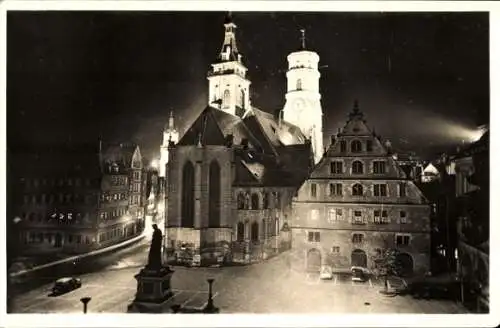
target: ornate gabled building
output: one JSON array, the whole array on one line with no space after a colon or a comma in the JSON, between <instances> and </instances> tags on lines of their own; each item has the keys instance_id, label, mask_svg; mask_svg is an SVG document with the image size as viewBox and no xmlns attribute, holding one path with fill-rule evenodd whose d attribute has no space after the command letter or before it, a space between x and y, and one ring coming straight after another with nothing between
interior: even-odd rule
<instances>
[{"instance_id":1,"label":"ornate gabled building","mask_svg":"<svg viewBox=\"0 0 500 328\"><path fill-rule=\"evenodd\" d=\"M170 258L201 257L202 262L222 256L248 262L276 252L280 247L280 229L288 218L291 208L291 200L297 188L307 176L314 160L310 139L306 138L300 127L255 107L251 103L250 82L246 75L247 70L236 44L236 26L229 15L224 23L225 33L222 49L208 74L209 88L208 104L176 144L170 143L167 169L168 191L168 221L165 226L166 252Z\"/></svg>"},{"instance_id":2,"label":"ornate gabled building","mask_svg":"<svg viewBox=\"0 0 500 328\"><path fill-rule=\"evenodd\" d=\"M426 272L429 267L429 250L430 244L429 207L421 192L397 164L392 156L389 142L384 143L368 128L363 115L356 102L346 124L333 139L326 153L300 188L293 202L293 212L291 225L293 253L297 260L295 265L312 270L318 270L321 265L329 265L338 270L348 269L352 266L373 267L373 260L383 249L396 248L401 252L400 259L407 272L415 271Z\"/></svg>"}]
</instances>

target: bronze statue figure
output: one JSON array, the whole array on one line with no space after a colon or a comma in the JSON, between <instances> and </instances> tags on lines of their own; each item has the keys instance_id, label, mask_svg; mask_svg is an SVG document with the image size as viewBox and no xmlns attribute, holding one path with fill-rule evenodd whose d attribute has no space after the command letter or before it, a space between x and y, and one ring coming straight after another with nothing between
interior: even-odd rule
<instances>
[{"instance_id":1,"label":"bronze statue figure","mask_svg":"<svg viewBox=\"0 0 500 328\"><path fill-rule=\"evenodd\" d=\"M161 247L162 249L162 231L158 228L157 224L153 224L152 226L154 230L150 249L148 259L148 263L146 266L147 269L154 270L159 270L163 267L162 264Z\"/></svg>"}]
</instances>

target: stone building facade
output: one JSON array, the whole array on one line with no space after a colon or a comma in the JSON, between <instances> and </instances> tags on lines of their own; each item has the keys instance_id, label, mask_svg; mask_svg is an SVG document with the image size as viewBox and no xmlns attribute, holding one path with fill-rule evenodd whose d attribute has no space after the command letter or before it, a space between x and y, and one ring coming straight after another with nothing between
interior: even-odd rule
<instances>
[{"instance_id":1,"label":"stone building facade","mask_svg":"<svg viewBox=\"0 0 500 328\"><path fill-rule=\"evenodd\" d=\"M141 234L143 227L143 209L141 205L142 181L142 159L138 146L121 144L103 146L100 141L99 145L86 145L53 147L34 153L30 151L14 155L13 161L20 163L16 175L13 214L19 221L16 232L22 254L37 256L57 254L77 254L112 245Z\"/></svg>"},{"instance_id":2,"label":"stone building facade","mask_svg":"<svg viewBox=\"0 0 500 328\"><path fill-rule=\"evenodd\" d=\"M373 260L383 249L396 248L401 252L400 259L405 265L406 272L426 272L429 267L430 236L429 207L426 200L414 183L397 164L391 155L390 142L382 143L380 138L370 131L356 103L347 122L341 131L336 135L321 161L316 166L309 177L300 188L293 202L293 212L291 225L293 253L298 260L294 262L298 267L310 270L318 270L321 265L329 265L338 270L348 269L352 266L361 266L370 269L374 266Z\"/></svg>"},{"instance_id":3,"label":"stone building facade","mask_svg":"<svg viewBox=\"0 0 500 328\"><path fill-rule=\"evenodd\" d=\"M219 259L249 262L274 254L290 244L281 240L281 228L290 216L292 196L307 176L314 160L310 140L304 136L299 127L282 119L282 115L275 116L252 105L250 96L251 90L246 68L236 44L236 26L231 18L227 17L224 26L224 42L220 53L208 74L208 103L177 143L170 142L166 176L168 201L168 212L165 227L165 252L170 260L199 258L206 263Z\"/></svg>"}]
</instances>

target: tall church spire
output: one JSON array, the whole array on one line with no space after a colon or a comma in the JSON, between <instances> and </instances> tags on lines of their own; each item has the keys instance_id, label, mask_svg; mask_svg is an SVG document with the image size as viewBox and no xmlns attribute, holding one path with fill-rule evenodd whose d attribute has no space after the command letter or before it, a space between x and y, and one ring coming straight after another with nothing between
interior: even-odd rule
<instances>
[{"instance_id":1,"label":"tall church spire","mask_svg":"<svg viewBox=\"0 0 500 328\"><path fill-rule=\"evenodd\" d=\"M303 29L300 29L301 35L301 50L305 50L306 48L306 42L305 31L307 30Z\"/></svg>"},{"instance_id":2,"label":"tall church spire","mask_svg":"<svg viewBox=\"0 0 500 328\"><path fill-rule=\"evenodd\" d=\"M241 55L238 50L237 46L235 33L237 26L233 21L231 11L226 16L224 24L225 30L225 35L223 45L219 56L219 60L223 62L232 61L241 61Z\"/></svg>"},{"instance_id":3,"label":"tall church spire","mask_svg":"<svg viewBox=\"0 0 500 328\"><path fill-rule=\"evenodd\" d=\"M174 120L173 111L170 111L169 123L168 126L169 130L174 130Z\"/></svg>"}]
</instances>

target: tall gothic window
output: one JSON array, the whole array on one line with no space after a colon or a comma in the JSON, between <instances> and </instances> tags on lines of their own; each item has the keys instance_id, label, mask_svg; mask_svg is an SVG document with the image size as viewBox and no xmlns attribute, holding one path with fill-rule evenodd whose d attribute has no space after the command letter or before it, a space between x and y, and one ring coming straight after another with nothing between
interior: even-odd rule
<instances>
[{"instance_id":1,"label":"tall gothic window","mask_svg":"<svg viewBox=\"0 0 500 328\"><path fill-rule=\"evenodd\" d=\"M194 227L194 168L192 163L189 161L184 164L182 175L182 183L181 218L181 227Z\"/></svg>"},{"instance_id":2,"label":"tall gothic window","mask_svg":"<svg viewBox=\"0 0 500 328\"><path fill-rule=\"evenodd\" d=\"M363 174L363 163L359 161L354 161L352 164L352 174Z\"/></svg>"},{"instance_id":3,"label":"tall gothic window","mask_svg":"<svg viewBox=\"0 0 500 328\"><path fill-rule=\"evenodd\" d=\"M296 82L296 90L302 90L302 80L300 79L299 78Z\"/></svg>"},{"instance_id":4,"label":"tall gothic window","mask_svg":"<svg viewBox=\"0 0 500 328\"><path fill-rule=\"evenodd\" d=\"M263 192L263 208L265 209L269 209L270 207L269 200L269 196L268 192Z\"/></svg>"},{"instance_id":5,"label":"tall gothic window","mask_svg":"<svg viewBox=\"0 0 500 328\"><path fill-rule=\"evenodd\" d=\"M240 209L244 209L245 207L245 194L241 192L240 192L237 197L237 208Z\"/></svg>"},{"instance_id":6,"label":"tall gothic window","mask_svg":"<svg viewBox=\"0 0 500 328\"><path fill-rule=\"evenodd\" d=\"M230 104L230 92L229 90L225 90L223 96L223 106L224 108L228 108Z\"/></svg>"},{"instance_id":7,"label":"tall gothic window","mask_svg":"<svg viewBox=\"0 0 500 328\"><path fill-rule=\"evenodd\" d=\"M237 241L244 241L245 237L245 227L244 223L240 222L237 225Z\"/></svg>"},{"instance_id":8,"label":"tall gothic window","mask_svg":"<svg viewBox=\"0 0 500 328\"><path fill-rule=\"evenodd\" d=\"M259 197L257 193L253 193L251 197L251 207L254 211L255 210L259 209L260 202L259 201Z\"/></svg>"},{"instance_id":9,"label":"tall gothic window","mask_svg":"<svg viewBox=\"0 0 500 328\"><path fill-rule=\"evenodd\" d=\"M220 192L221 194L220 179L221 177L219 164L215 160L211 162L209 169L209 223L209 227L220 227Z\"/></svg>"},{"instance_id":10,"label":"tall gothic window","mask_svg":"<svg viewBox=\"0 0 500 328\"><path fill-rule=\"evenodd\" d=\"M259 240L259 224L257 222L253 222L251 225L251 241L255 242Z\"/></svg>"}]
</instances>

